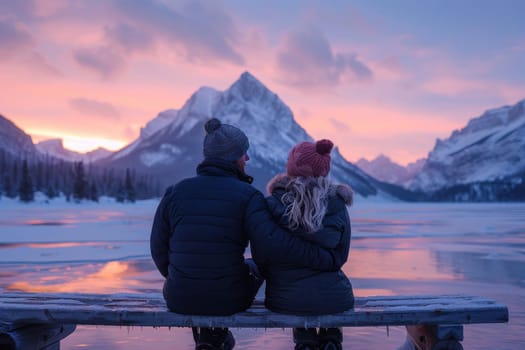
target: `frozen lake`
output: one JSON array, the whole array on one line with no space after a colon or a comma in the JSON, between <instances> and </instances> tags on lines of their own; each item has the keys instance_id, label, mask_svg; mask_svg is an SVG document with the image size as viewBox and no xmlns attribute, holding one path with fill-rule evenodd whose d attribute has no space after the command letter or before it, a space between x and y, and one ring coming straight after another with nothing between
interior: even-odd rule
<instances>
[{"instance_id":1,"label":"frozen lake","mask_svg":"<svg viewBox=\"0 0 525 350\"><path fill-rule=\"evenodd\" d=\"M508 350L525 349L525 204L442 204L374 203L358 201L350 211L353 233L349 260L343 268L352 281L356 296L410 294L466 294L486 296L508 305L511 321L507 324L465 326L464 349L489 349ZM131 205L119 204L108 201L100 203L67 204L60 201L25 205L2 198L0 202L0 291L11 290L33 292L95 292L100 293L123 292L141 293L160 290L162 281L149 256L149 231L157 201L145 201ZM191 349L193 343L190 329L159 329L79 326L76 331L62 342L62 349ZM344 349L395 349L404 341L404 328L399 327L344 328ZM291 330L232 329L237 341L236 349L292 349Z\"/></svg>"}]
</instances>

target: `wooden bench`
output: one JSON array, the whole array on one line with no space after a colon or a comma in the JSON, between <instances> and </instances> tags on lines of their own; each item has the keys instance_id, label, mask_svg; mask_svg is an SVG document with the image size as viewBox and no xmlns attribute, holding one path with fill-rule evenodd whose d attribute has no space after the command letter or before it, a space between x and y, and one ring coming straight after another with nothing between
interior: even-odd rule
<instances>
[{"instance_id":1,"label":"wooden bench","mask_svg":"<svg viewBox=\"0 0 525 350\"><path fill-rule=\"evenodd\" d=\"M72 333L77 325L104 325L170 327L193 327L270 328L314 327L408 326L409 334L413 326L431 333L435 340L429 349L462 349L460 342L463 338L463 324L503 323L508 321L508 310L506 306L487 298L467 296L383 296L356 298L355 308L340 314L313 316L298 316L275 313L265 308L262 300L256 300L248 310L229 316L201 316L176 314L168 311L161 294L54 294L4 293L0 295L0 349L32 350L37 349L55 350L59 348L60 340ZM428 343L428 339L415 339L415 342Z\"/></svg>"}]
</instances>

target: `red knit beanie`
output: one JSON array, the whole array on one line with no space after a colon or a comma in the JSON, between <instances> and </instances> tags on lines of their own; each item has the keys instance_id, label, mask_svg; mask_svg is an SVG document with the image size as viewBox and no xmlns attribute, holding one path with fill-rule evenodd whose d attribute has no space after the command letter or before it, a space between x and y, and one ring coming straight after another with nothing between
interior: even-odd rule
<instances>
[{"instance_id":1,"label":"red knit beanie","mask_svg":"<svg viewBox=\"0 0 525 350\"><path fill-rule=\"evenodd\" d=\"M312 177L327 176L329 172L331 159L330 154L334 144L329 140L324 139L314 143L310 142L303 142L293 147L289 154L287 165L287 175L295 177Z\"/></svg>"}]
</instances>

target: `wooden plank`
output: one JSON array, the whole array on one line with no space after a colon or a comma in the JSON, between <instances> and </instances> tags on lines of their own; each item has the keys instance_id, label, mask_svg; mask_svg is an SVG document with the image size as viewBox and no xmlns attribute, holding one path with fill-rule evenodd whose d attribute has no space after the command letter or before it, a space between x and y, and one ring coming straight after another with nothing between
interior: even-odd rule
<instances>
[{"instance_id":1,"label":"wooden plank","mask_svg":"<svg viewBox=\"0 0 525 350\"><path fill-rule=\"evenodd\" d=\"M0 349L10 349L37 350L44 349L46 350L59 349L60 341L72 333L76 327L75 325L43 324L33 324L17 328L5 333L0 333Z\"/></svg>"},{"instance_id":2,"label":"wooden plank","mask_svg":"<svg viewBox=\"0 0 525 350\"><path fill-rule=\"evenodd\" d=\"M117 325L167 327L213 326L259 328L316 327L322 326L329 327L341 326L352 327L390 325L439 324L499 323L508 321L508 307L487 298L457 295L453 296L386 296L357 298L355 308L340 314L315 316L299 316L274 313L265 308L262 301L258 300L247 311L229 316L207 316L181 315L167 311L164 300L159 293L145 294L116 294L112 295L92 294L45 294L5 293L0 296L0 319L5 322L30 324L37 323L81 324L96 325Z\"/></svg>"}]
</instances>

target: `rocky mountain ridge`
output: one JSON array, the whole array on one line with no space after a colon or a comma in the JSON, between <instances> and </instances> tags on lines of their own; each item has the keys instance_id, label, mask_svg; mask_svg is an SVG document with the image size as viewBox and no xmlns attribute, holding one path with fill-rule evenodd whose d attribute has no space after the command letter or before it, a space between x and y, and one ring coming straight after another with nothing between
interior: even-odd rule
<instances>
[{"instance_id":1,"label":"rocky mountain ridge","mask_svg":"<svg viewBox=\"0 0 525 350\"><path fill-rule=\"evenodd\" d=\"M150 135L142 135L131 144L103 161L104 166L126 167L133 165L144 171L148 171L163 178L163 185L169 185L185 177L194 176L196 166L202 159L202 142L204 135L204 124L210 117L215 117L226 123L239 127L246 133L250 141L249 155L251 159L248 163L247 171L256 178L254 185L262 190L273 176L284 171L289 150L296 144L302 141L313 141L312 137L296 122L290 108L275 94L249 73L245 71L231 87L222 92L208 87L204 87L195 92L176 114L163 128ZM378 181L344 159L337 148L332 153L332 167L331 176L335 181L349 183L359 195L409 199L413 194L400 188Z\"/></svg>"}]
</instances>

